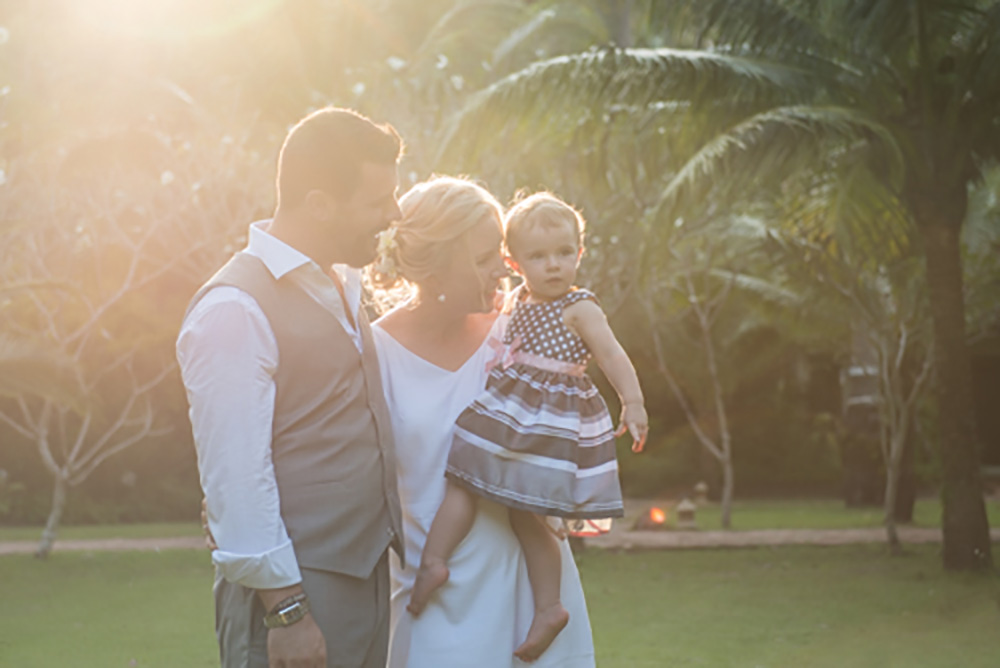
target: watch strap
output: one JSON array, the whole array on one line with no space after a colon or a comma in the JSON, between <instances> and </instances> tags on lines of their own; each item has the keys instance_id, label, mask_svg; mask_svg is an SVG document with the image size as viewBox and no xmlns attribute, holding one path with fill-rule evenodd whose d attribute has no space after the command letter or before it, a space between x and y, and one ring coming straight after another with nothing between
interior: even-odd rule
<instances>
[{"instance_id":1,"label":"watch strap","mask_svg":"<svg viewBox=\"0 0 1000 668\"><path fill-rule=\"evenodd\" d=\"M308 600L304 592L300 592L281 601L276 605L265 615L263 620L265 625L268 629L287 627L301 620L308 613L310 608Z\"/></svg>"}]
</instances>

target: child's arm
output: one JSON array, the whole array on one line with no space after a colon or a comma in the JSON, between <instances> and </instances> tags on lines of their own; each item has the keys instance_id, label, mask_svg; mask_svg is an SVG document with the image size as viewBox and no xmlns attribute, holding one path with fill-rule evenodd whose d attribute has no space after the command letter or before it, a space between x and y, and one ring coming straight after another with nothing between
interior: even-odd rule
<instances>
[{"instance_id":1,"label":"child's arm","mask_svg":"<svg viewBox=\"0 0 1000 668\"><path fill-rule=\"evenodd\" d=\"M622 405L622 412L616 436L623 434L627 428L633 439L632 452L642 452L648 432L648 418L639 381L633 365L612 331L602 310L593 300L584 299L567 306L563 312L564 321L568 327L584 340L600 367L619 395Z\"/></svg>"}]
</instances>

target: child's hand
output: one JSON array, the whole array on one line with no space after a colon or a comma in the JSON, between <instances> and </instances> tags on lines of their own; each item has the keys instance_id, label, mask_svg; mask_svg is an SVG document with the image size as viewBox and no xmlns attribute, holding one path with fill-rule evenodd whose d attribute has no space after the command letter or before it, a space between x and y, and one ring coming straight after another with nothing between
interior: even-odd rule
<instances>
[{"instance_id":1,"label":"child's hand","mask_svg":"<svg viewBox=\"0 0 1000 668\"><path fill-rule=\"evenodd\" d=\"M633 438L632 451L636 453L642 452L648 435L648 417L644 405L640 402L623 404L619 425L614 436L622 436L627 430Z\"/></svg>"}]
</instances>

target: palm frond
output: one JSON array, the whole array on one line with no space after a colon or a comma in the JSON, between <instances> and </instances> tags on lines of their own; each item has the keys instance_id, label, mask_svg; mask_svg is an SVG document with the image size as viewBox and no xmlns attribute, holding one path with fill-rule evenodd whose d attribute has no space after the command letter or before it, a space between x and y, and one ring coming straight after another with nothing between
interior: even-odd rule
<instances>
[{"instance_id":1,"label":"palm frond","mask_svg":"<svg viewBox=\"0 0 1000 668\"><path fill-rule=\"evenodd\" d=\"M435 66L438 58L439 54L460 48L467 59L478 50L483 57L489 57L493 40L484 38L492 31L503 30L511 30L523 24L527 11L522 7L500 0L474 0L459 3L442 15L427 33L419 45L413 52L411 58L411 67Z\"/></svg>"},{"instance_id":2,"label":"palm frond","mask_svg":"<svg viewBox=\"0 0 1000 668\"><path fill-rule=\"evenodd\" d=\"M968 110L962 121L972 125L968 130L974 138L971 148L973 153L980 162L1000 160L1000 106L996 103L1000 96L1000 2L995 2L982 13L980 20L968 40L968 52L965 62L960 64L960 80L964 85L964 103Z\"/></svg>"},{"instance_id":3,"label":"palm frond","mask_svg":"<svg viewBox=\"0 0 1000 668\"><path fill-rule=\"evenodd\" d=\"M700 48L708 43L750 49L760 54L774 55L778 51L785 53L795 52L806 53L822 51L833 52L837 50L835 43L819 29L816 21L817 3L801 0L756 0L750 3L743 0L682 0L659 4L658 18L665 21L674 20L685 22L698 31L701 43L694 45Z\"/></svg>"},{"instance_id":4,"label":"palm frond","mask_svg":"<svg viewBox=\"0 0 1000 668\"><path fill-rule=\"evenodd\" d=\"M916 232L912 221L899 201L886 187L884 183L863 164L855 164L848 167L835 184L833 203L830 213L831 225L836 231L839 245L846 250L858 268L870 268L880 263L895 262L910 255L914 246L913 241Z\"/></svg>"},{"instance_id":5,"label":"palm frond","mask_svg":"<svg viewBox=\"0 0 1000 668\"><path fill-rule=\"evenodd\" d=\"M994 249L1000 250L1000 165L995 164L984 172L983 182L970 192L968 210L962 237L963 244L973 252L985 254Z\"/></svg>"},{"instance_id":6,"label":"palm frond","mask_svg":"<svg viewBox=\"0 0 1000 668\"><path fill-rule=\"evenodd\" d=\"M555 11L548 9L541 11L525 23L519 26L494 48L492 61L495 63L502 62L518 49L523 47L526 41L535 37L544 29L546 25L556 20L558 15Z\"/></svg>"},{"instance_id":7,"label":"palm frond","mask_svg":"<svg viewBox=\"0 0 1000 668\"><path fill-rule=\"evenodd\" d=\"M671 219L698 201L711 190L713 195L726 199L736 198L752 188L754 183L789 174L797 166L815 166L815 156L820 154L819 147L832 141L848 144L862 143L880 156L888 169L887 180L893 184L899 184L903 171L903 157L892 133L873 119L854 109L839 107L792 106L773 109L755 115L716 137L700 149L665 187L657 207L662 221L664 212L672 210Z\"/></svg>"},{"instance_id":8,"label":"palm frond","mask_svg":"<svg viewBox=\"0 0 1000 668\"><path fill-rule=\"evenodd\" d=\"M856 52L878 54L891 54L906 48L916 40L914 11L919 3L915 3L911 0L840 0L833 3L842 21L841 26L851 26L851 32L842 35L851 42L852 50ZM901 46L903 42L908 42L906 47Z\"/></svg>"},{"instance_id":9,"label":"palm frond","mask_svg":"<svg viewBox=\"0 0 1000 668\"><path fill-rule=\"evenodd\" d=\"M715 268L709 270L709 274L713 277L731 285L740 292L768 304L788 308L800 306L803 300L800 294L778 283L761 276L756 276L748 273L732 271L727 269Z\"/></svg>"},{"instance_id":10,"label":"palm frond","mask_svg":"<svg viewBox=\"0 0 1000 668\"><path fill-rule=\"evenodd\" d=\"M577 52L594 44L608 43L610 39L606 26L587 5L571 4L544 7L528 20L514 29L493 49L492 60L494 67L503 69L508 63L520 62L518 69L527 63L523 60L524 54L533 54L533 61L540 54L554 55Z\"/></svg>"},{"instance_id":11,"label":"palm frond","mask_svg":"<svg viewBox=\"0 0 1000 668\"><path fill-rule=\"evenodd\" d=\"M719 53L670 49L613 49L609 48L540 61L504 78L472 96L466 106L446 127L441 145L441 156L463 149L474 149L509 138L511 130L527 126L537 133L550 127L571 125L581 114L604 109L614 104L646 105L658 101L688 101L708 109L717 108L751 110L804 101L812 94L813 88L806 72L797 68Z\"/></svg>"}]
</instances>

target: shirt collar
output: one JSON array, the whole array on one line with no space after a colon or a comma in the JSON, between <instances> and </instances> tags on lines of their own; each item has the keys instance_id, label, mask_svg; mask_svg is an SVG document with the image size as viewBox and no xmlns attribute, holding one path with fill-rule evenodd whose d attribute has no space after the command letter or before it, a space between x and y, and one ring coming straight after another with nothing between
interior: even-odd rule
<instances>
[{"instance_id":1,"label":"shirt collar","mask_svg":"<svg viewBox=\"0 0 1000 668\"><path fill-rule=\"evenodd\" d=\"M272 220L270 219L255 222L250 225L247 246L243 251L261 260L277 281L285 275L300 267L314 262L306 255L267 232Z\"/></svg>"}]
</instances>

